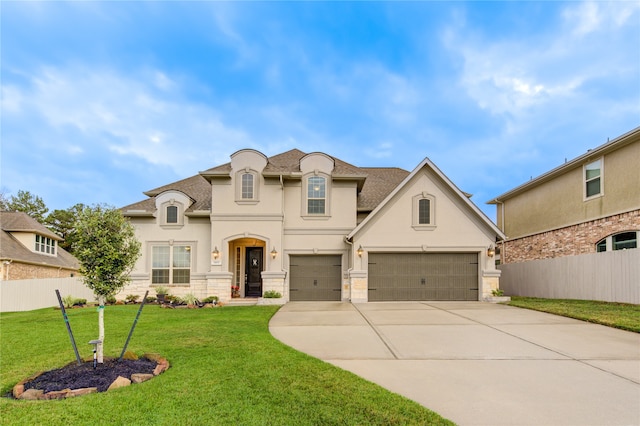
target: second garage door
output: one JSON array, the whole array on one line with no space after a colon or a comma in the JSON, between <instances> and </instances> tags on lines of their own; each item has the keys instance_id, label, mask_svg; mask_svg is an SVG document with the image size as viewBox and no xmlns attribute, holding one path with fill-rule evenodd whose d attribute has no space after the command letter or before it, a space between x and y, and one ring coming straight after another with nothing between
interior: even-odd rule
<instances>
[{"instance_id":1,"label":"second garage door","mask_svg":"<svg viewBox=\"0 0 640 426\"><path fill-rule=\"evenodd\" d=\"M368 288L368 301L409 301L432 300L455 300L478 301L478 253L369 253Z\"/></svg>"},{"instance_id":2,"label":"second garage door","mask_svg":"<svg viewBox=\"0 0 640 426\"><path fill-rule=\"evenodd\" d=\"M290 301L341 301L341 284L342 274L341 255L292 255L290 258Z\"/></svg>"}]
</instances>

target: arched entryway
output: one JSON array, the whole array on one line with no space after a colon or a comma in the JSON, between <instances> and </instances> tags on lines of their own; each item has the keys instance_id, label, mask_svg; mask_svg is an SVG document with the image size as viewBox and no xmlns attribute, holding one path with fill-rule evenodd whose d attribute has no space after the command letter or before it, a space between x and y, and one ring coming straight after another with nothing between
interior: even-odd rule
<instances>
[{"instance_id":1,"label":"arched entryway","mask_svg":"<svg viewBox=\"0 0 640 426\"><path fill-rule=\"evenodd\" d=\"M245 297L261 297L263 289L262 277L262 273L265 269L266 242L257 238L240 238L229 242L229 271L233 272L232 285L232 298Z\"/></svg>"}]
</instances>

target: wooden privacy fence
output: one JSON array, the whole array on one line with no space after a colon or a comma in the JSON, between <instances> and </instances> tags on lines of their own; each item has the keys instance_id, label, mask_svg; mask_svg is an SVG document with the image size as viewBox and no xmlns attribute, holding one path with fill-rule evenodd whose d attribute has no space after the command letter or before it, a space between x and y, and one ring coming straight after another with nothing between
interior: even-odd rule
<instances>
[{"instance_id":1,"label":"wooden privacy fence","mask_svg":"<svg viewBox=\"0 0 640 426\"><path fill-rule=\"evenodd\" d=\"M577 299L640 304L640 248L616 251L578 255L508 264L503 264L498 267L502 272L500 279L500 287L506 295L561 299Z\"/></svg>"},{"instance_id":2,"label":"wooden privacy fence","mask_svg":"<svg viewBox=\"0 0 640 426\"><path fill-rule=\"evenodd\" d=\"M62 297L70 295L76 298L83 298L89 301L96 300L93 292L82 283L82 279L78 277L69 277L65 278L35 279L2 281L0 284L0 312L8 312L25 311L49 307L58 306L58 301L55 292L58 288Z\"/></svg>"}]
</instances>

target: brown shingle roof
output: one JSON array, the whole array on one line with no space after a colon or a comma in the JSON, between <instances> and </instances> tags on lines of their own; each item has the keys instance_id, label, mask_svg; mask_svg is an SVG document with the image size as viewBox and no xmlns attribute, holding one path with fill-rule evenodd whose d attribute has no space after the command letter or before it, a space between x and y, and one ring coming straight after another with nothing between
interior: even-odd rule
<instances>
[{"instance_id":1,"label":"brown shingle roof","mask_svg":"<svg viewBox=\"0 0 640 426\"><path fill-rule=\"evenodd\" d=\"M386 196L394 190L410 173L402 168L373 168L368 167L363 169L367 174L367 178L359 195L357 204L358 210L364 212L371 211L386 198Z\"/></svg>"},{"instance_id":2,"label":"brown shingle roof","mask_svg":"<svg viewBox=\"0 0 640 426\"><path fill-rule=\"evenodd\" d=\"M398 168L360 168L331 156L335 164L333 175L337 178L345 178L357 180L361 189L358 200L358 211L371 211L410 173L405 170ZM166 190L177 190L183 192L193 199L195 203L186 211L211 210L211 184L206 180L216 176L228 177L231 172L231 162L205 170L194 176L145 192L150 198L121 208L125 214L133 215L132 211L137 210L149 215L155 211L155 197ZM300 173L300 160L308 154L297 149L293 149L268 158L263 174L273 176L281 175L288 176Z\"/></svg>"},{"instance_id":3,"label":"brown shingle roof","mask_svg":"<svg viewBox=\"0 0 640 426\"><path fill-rule=\"evenodd\" d=\"M78 260L65 250L58 246L56 256L41 254L32 251L17 240L11 233L14 232L24 232L38 234L57 240L62 240L59 236L52 232L47 228L25 213L19 212L3 212L0 212L0 259L32 263L77 270L79 266Z\"/></svg>"}]
</instances>

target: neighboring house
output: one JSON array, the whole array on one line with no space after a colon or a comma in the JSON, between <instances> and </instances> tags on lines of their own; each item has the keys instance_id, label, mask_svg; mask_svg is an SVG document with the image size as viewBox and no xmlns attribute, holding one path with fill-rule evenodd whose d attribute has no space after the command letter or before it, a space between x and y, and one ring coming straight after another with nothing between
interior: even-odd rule
<instances>
[{"instance_id":1,"label":"neighboring house","mask_svg":"<svg viewBox=\"0 0 640 426\"><path fill-rule=\"evenodd\" d=\"M637 248L640 235L640 127L638 127L548 172L493 199L489 203L497 206L497 224L507 237L500 247L500 263L511 263L604 251Z\"/></svg>"},{"instance_id":2,"label":"neighboring house","mask_svg":"<svg viewBox=\"0 0 640 426\"><path fill-rule=\"evenodd\" d=\"M255 150L245 149L231 155L231 162L145 193L149 198L121 209L130 219L142 244L142 254L131 276L133 282L120 294L141 294L158 286L167 286L174 295L193 294L198 297L217 295L222 301L236 297L261 297L268 289L282 293L284 300L388 301L395 300L481 300L498 286L499 274L492 257L495 244L505 236L430 160L425 159L411 172L395 168L359 168L323 153L304 153L295 149L269 158Z\"/></svg>"},{"instance_id":3,"label":"neighboring house","mask_svg":"<svg viewBox=\"0 0 640 426\"><path fill-rule=\"evenodd\" d=\"M79 268L79 262L72 255L57 245L62 238L23 212L14 212L0 211L0 281L68 277L76 275Z\"/></svg>"}]
</instances>

